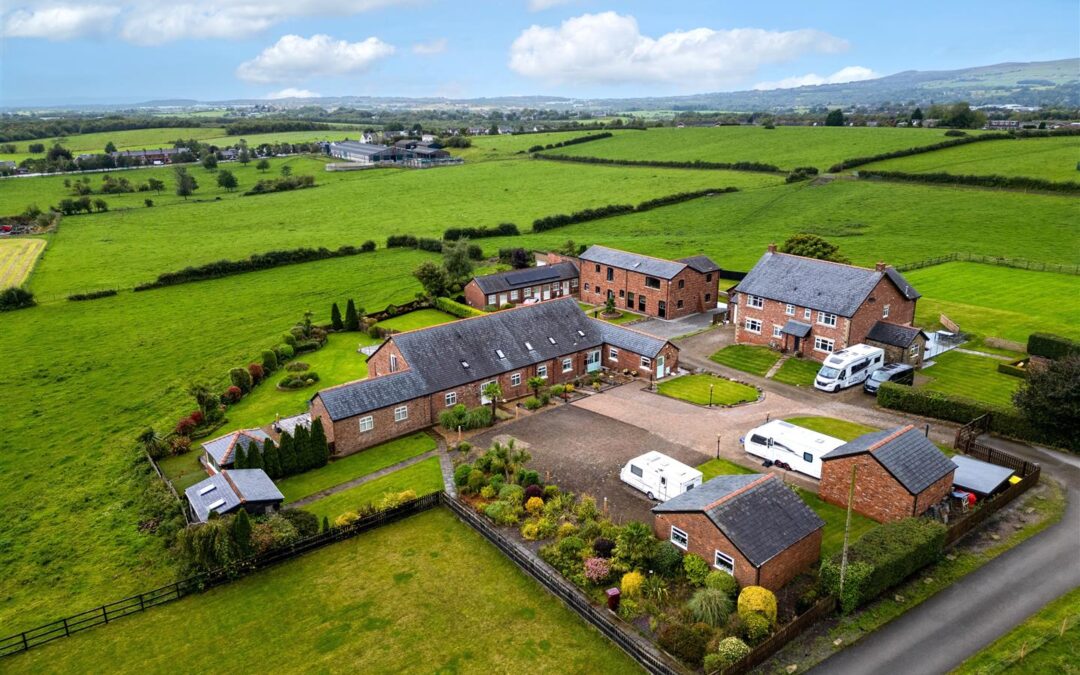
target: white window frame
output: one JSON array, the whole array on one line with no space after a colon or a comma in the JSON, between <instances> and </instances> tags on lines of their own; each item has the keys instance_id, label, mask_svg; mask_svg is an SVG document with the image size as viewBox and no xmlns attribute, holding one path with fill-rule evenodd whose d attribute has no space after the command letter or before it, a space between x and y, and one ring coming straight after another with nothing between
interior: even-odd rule
<instances>
[{"instance_id":1,"label":"white window frame","mask_svg":"<svg viewBox=\"0 0 1080 675\"><path fill-rule=\"evenodd\" d=\"M689 542L688 533L678 527L672 526L670 529L669 540L676 546L684 550L688 550L688 546Z\"/></svg>"},{"instance_id":2,"label":"white window frame","mask_svg":"<svg viewBox=\"0 0 1080 675\"><path fill-rule=\"evenodd\" d=\"M885 304L883 307L882 318L884 319L889 317L890 313L890 304Z\"/></svg>"},{"instance_id":3,"label":"white window frame","mask_svg":"<svg viewBox=\"0 0 1080 675\"><path fill-rule=\"evenodd\" d=\"M773 323L772 330L772 338L782 338L783 335L782 330L782 326Z\"/></svg>"},{"instance_id":4,"label":"white window frame","mask_svg":"<svg viewBox=\"0 0 1080 675\"><path fill-rule=\"evenodd\" d=\"M804 308L804 313L803 311L804 319L805 320L810 320L812 317L812 312L811 308L807 307L808 308Z\"/></svg>"},{"instance_id":5,"label":"white window frame","mask_svg":"<svg viewBox=\"0 0 1080 675\"><path fill-rule=\"evenodd\" d=\"M573 369L573 358L564 358L562 361L562 373L571 372Z\"/></svg>"},{"instance_id":6,"label":"white window frame","mask_svg":"<svg viewBox=\"0 0 1080 675\"><path fill-rule=\"evenodd\" d=\"M834 339L817 336L816 335L814 343L814 350L819 352L828 353L832 353L835 348L835 344ZM828 348L823 347L824 343L828 343Z\"/></svg>"},{"instance_id":7,"label":"white window frame","mask_svg":"<svg viewBox=\"0 0 1080 675\"><path fill-rule=\"evenodd\" d=\"M651 369L652 361L650 357L641 356L639 363L641 369L649 370Z\"/></svg>"},{"instance_id":8,"label":"white window frame","mask_svg":"<svg viewBox=\"0 0 1080 675\"><path fill-rule=\"evenodd\" d=\"M389 360L389 367L391 373L396 372L398 368L398 360L396 355L390 353Z\"/></svg>"},{"instance_id":9,"label":"white window frame","mask_svg":"<svg viewBox=\"0 0 1080 675\"><path fill-rule=\"evenodd\" d=\"M408 420L408 406L406 405L395 407L394 416L395 422L402 422Z\"/></svg>"},{"instance_id":10,"label":"white window frame","mask_svg":"<svg viewBox=\"0 0 1080 675\"><path fill-rule=\"evenodd\" d=\"M487 304L490 305L495 305L496 301L496 295L487 295Z\"/></svg>"},{"instance_id":11,"label":"white window frame","mask_svg":"<svg viewBox=\"0 0 1080 675\"><path fill-rule=\"evenodd\" d=\"M909 353L910 357L914 358L918 356L920 348L920 345L917 343L913 343L909 349Z\"/></svg>"},{"instance_id":12,"label":"white window frame","mask_svg":"<svg viewBox=\"0 0 1080 675\"><path fill-rule=\"evenodd\" d=\"M359 423L359 429L361 433L365 433L370 432L374 429L374 421L373 416L370 415L360 418Z\"/></svg>"},{"instance_id":13,"label":"white window frame","mask_svg":"<svg viewBox=\"0 0 1080 675\"><path fill-rule=\"evenodd\" d=\"M819 310L817 320L817 324L829 327L836 327L838 319L837 314L827 313Z\"/></svg>"},{"instance_id":14,"label":"white window frame","mask_svg":"<svg viewBox=\"0 0 1080 675\"><path fill-rule=\"evenodd\" d=\"M548 368L546 364L537 366L537 376L547 381L548 377Z\"/></svg>"},{"instance_id":15,"label":"white window frame","mask_svg":"<svg viewBox=\"0 0 1080 675\"><path fill-rule=\"evenodd\" d=\"M744 318L744 329L748 332L760 335L761 333L762 323L759 319L751 318Z\"/></svg>"},{"instance_id":16,"label":"white window frame","mask_svg":"<svg viewBox=\"0 0 1080 675\"><path fill-rule=\"evenodd\" d=\"M735 565L735 559L732 557L718 550L714 550L714 558L713 567L734 577ZM721 564L722 562L727 564Z\"/></svg>"},{"instance_id":17,"label":"white window frame","mask_svg":"<svg viewBox=\"0 0 1080 675\"><path fill-rule=\"evenodd\" d=\"M790 316L794 316L796 307L792 304L786 304L785 309L785 315Z\"/></svg>"},{"instance_id":18,"label":"white window frame","mask_svg":"<svg viewBox=\"0 0 1080 675\"><path fill-rule=\"evenodd\" d=\"M533 291L532 287L526 287L523 291L523 297L527 299L532 297L532 291Z\"/></svg>"},{"instance_id":19,"label":"white window frame","mask_svg":"<svg viewBox=\"0 0 1080 675\"><path fill-rule=\"evenodd\" d=\"M447 392L444 396L445 407L452 407L457 404L457 392L451 391L453 392Z\"/></svg>"},{"instance_id":20,"label":"white window frame","mask_svg":"<svg viewBox=\"0 0 1080 675\"><path fill-rule=\"evenodd\" d=\"M618 361L619 357L619 352L618 348L614 347L609 347L609 361Z\"/></svg>"},{"instance_id":21,"label":"white window frame","mask_svg":"<svg viewBox=\"0 0 1080 675\"><path fill-rule=\"evenodd\" d=\"M519 296L519 292L515 289L510 291L510 301L514 301L518 300Z\"/></svg>"},{"instance_id":22,"label":"white window frame","mask_svg":"<svg viewBox=\"0 0 1080 675\"><path fill-rule=\"evenodd\" d=\"M511 386L520 386L522 378L521 373L512 373L510 380Z\"/></svg>"},{"instance_id":23,"label":"white window frame","mask_svg":"<svg viewBox=\"0 0 1080 675\"><path fill-rule=\"evenodd\" d=\"M747 308L759 309L763 309L764 305L764 299L761 297L747 294L746 305Z\"/></svg>"}]
</instances>

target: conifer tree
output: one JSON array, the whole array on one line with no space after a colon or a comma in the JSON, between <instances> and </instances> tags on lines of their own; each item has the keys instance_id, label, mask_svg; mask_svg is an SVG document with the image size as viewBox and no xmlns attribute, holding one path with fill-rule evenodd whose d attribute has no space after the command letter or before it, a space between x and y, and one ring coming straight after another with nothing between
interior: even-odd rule
<instances>
[{"instance_id":1,"label":"conifer tree","mask_svg":"<svg viewBox=\"0 0 1080 675\"><path fill-rule=\"evenodd\" d=\"M336 302L332 304L331 315L331 320L332 328L336 330L342 330L344 326L340 310Z\"/></svg>"},{"instance_id":2,"label":"conifer tree","mask_svg":"<svg viewBox=\"0 0 1080 675\"><path fill-rule=\"evenodd\" d=\"M286 477L297 473L297 464L294 447L294 438L286 431L280 435L278 446L278 453L281 470L281 476Z\"/></svg>"},{"instance_id":3,"label":"conifer tree","mask_svg":"<svg viewBox=\"0 0 1080 675\"><path fill-rule=\"evenodd\" d=\"M270 478L275 479L282 477L281 467L279 454L276 446L272 439L267 438L264 443L262 456L263 456L264 469Z\"/></svg>"},{"instance_id":4,"label":"conifer tree","mask_svg":"<svg viewBox=\"0 0 1080 675\"><path fill-rule=\"evenodd\" d=\"M249 518L245 509L240 509L232 521L232 530L231 534L238 552L240 556L246 558L251 554L251 536L252 528Z\"/></svg>"},{"instance_id":5,"label":"conifer tree","mask_svg":"<svg viewBox=\"0 0 1080 675\"><path fill-rule=\"evenodd\" d=\"M246 456L247 456L245 468L254 469L264 469L264 464L261 451L257 443L251 443L247 448Z\"/></svg>"},{"instance_id":6,"label":"conifer tree","mask_svg":"<svg viewBox=\"0 0 1080 675\"><path fill-rule=\"evenodd\" d=\"M294 440L294 447L296 458L296 472L301 473L313 467L310 438L310 432L308 428L301 425L296 426Z\"/></svg>"},{"instance_id":7,"label":"conifer tree","mask_svg":"<svg viewBox=\"0 0 1080 675\"><path fill-rule=\"evenodd\" d=\"M233 461L233 469L242 469L247 468L247 454L244 446L239 443L237 443L235 447Z\"/></svg>"},{"instance_id":8,"label":"conifer tree","mask_svg":"<svg viewBox=\"0 0 1080 675\"><path fill-rule=\"evenodd\" d=\"M324 533L329 531L330 527L328 517L324 515L322 522L322 532Z\"/></svg>"},{"instance_id":9,"label":"conifer tree","mask_svg":"<svg viewBox=\"0 0 1080 675\"><path fill-rule=\"evenodd\" d=\"M349 331L360 331L360 325L359 318L354 301L350 298L347 303L345 318L344 323L344 328Z\"/></svg>"},{"instance_id":10,"label":"conifer tree","mask_svg":"<svg viewBox=\"0 0 1080 675\"><path fill-rule=\"evenodd\" d=\"M312 458L314 468L325 466L328 462L329 456L329 451L328 444L323 424L320 417L316 417L312 422L310 438L309 444L311 449L310 453Z\"/></svg>"}]
</instances>

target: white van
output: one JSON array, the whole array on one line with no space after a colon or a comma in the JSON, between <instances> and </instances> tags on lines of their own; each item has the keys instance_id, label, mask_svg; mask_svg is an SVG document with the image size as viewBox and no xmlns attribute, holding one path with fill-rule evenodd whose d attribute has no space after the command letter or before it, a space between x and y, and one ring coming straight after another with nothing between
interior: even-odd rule
<instances>
[{"instance_id":1,"label":"white van","mask_svg":"<svg viewBox=\"0 0 1080 675\"><path fill-rule=\"evenodd\" d=\"M624 466L620 474L621 481L643 492L651 499L668 500L701 485L703 476L701 472L656 451L652 451L633 459Z\"/></svg>"},{"instance_id":2,"label":"white van","mask_svg":"<svg viewBox=\"0 0 1080 675\"><path fill-rule=\"evenodd\" d=\"M814 385L816 389L831 392L863 383L871 373L881 368L885 362L885 354L883 349L863 344L857 344L832 354L826 358L815 379Z\"/></svg>"},{"instance_id":3,"label":"white van","mask_svg":"<svg viewBox=\"0 0 1080 675\"><path fill-rule=\"evenodd\" d=\"M740 441L747 453L763 459L767 462L789 470L793 470L820 479L821 475L821 457L846 442L781 420L774 420L751 430Z\"/></svg>"}]
</instances>

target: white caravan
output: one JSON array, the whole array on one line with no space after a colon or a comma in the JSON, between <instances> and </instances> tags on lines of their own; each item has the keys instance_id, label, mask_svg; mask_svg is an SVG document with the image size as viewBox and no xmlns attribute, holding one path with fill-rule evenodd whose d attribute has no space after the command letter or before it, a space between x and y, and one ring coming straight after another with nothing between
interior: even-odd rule
<instances>
[{"instance_id":1,"label":"white caravan","mask_svg":"<svg viewBox=\"0 0 1080 675\"><path fill-rule=\"evenodd\" d=\"M620 474L621 480L636 489L646 493L649 499L668 500L701 485L703 476L701 472L656 451L651 451L633 459L624 466Z\"/></svg>"},{"instance_id":2,"label":"white caravan","mask_svg":"<svg viewBox=\"0 0 1080 675\"><path fill-rule=\"evenodd\" d=\"M796 471L821 479L821 457L846 442L781 420L774 420L749 431L740 441L747 453L763 459L782 468Z\"/></svg>"},{"instance_id":3,"label":"white caravan","mask_svg":"<svg viewBox=\"0 0 1080 675\"><path fill-rule=\"evenodd\" d=\"M832 392L862 383L875 371L884 366L885 354L883 349L863 344L857 344L827 356L815 379L814 385L816 389Z\"/></svg>"}]
</instances>

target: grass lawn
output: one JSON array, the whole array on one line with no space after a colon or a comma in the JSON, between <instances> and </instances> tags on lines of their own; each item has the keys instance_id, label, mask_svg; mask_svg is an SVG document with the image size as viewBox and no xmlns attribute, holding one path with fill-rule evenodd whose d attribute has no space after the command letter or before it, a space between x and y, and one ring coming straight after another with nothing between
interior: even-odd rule
<instances>
[{"instance_id":1,"label":"grass lawn","mask_svg":"<svg viewBox=\"0 0 1080 675\"><path fill-rule=\"evenodd\" d=\"M89 153L104 153L105 146L111 141L119 150L132 149L155 149L165 147L172 148L172 141L179 139L195 139L201 141L224 135L224 129L220 127L164 127L154 128L100 132L22 141L16 143L18 153L12 154L0 154L0 160L9 160L20 161L28 157L44 158L44 153L30 154L28 146L34 143L43 143L47 152L57 142L69 150L75 155ZM238 137L233 137L232 143L239 141Z\"/></svg>"},{"instance_id":2,"label":"grass lawn","mask_svg":"<svg viewBox=\"0 0 1080 675\"><path fill-rule=\"evenodd\" d=\"M703 482L721 475L728 475L749 474L756 473L754 470L735 463L729 460L720 458L722 459L713 459L696 467L703 475Z\"/></svg>"},{"instance_id":3,"label":"grass lawn","mask_svg":"<svg viewBox=\"0 0 1080 675\"><path fill-rule=\"evenodd\" d=\"M1075 167L1080 156L1080 137L1053 137L1049 138L1029 138L968 144L907 157L888 160L864 166L859 169L896 171L912 173L932 173L941 172L960 175L996 175L1032 177L1055 181L1079 181L1080 175Z\"/></svg>"},{"instance_id":4,"label":"grass lawn","mask_svg":"<svg viewBox=\"0 0 1080 675\"><path fill-rule=\"evenodd\" d=\"M623 310L617 309L619 315L614 318L605 318L602 313L604 308L604 305L594 305L582 302L578 302L579 306L587 315L614 324L623 324L645 318L643 315Z\"/></svg>"},{"instance_id":5,"label":"grass lawn","mask_svg":"<svg viewBox=\"0 0 1080 675\"><path fill-rule=\"evenodd\" d=\"M337 460L333 460L326 466L278 481L277 485L285 497L286 504L323 490L375 472L436 448L436 442L426 433L417 433L412 435L391 441Z\"/></svg>"},{"instance_id":6,"label":"grass lawn","mask_svg":"<svg viewBox=\"0 0 1080 675\"><path fill-rule=\"evenodd\" d=\"M715 362L742 371L757 375L764 376L780 357L779 353L766 347L743 345L730 345L713 354L710 359Z\"/></svg>"},{"instance_id":7,"label":"grass lawn","mask_svg":"<svg viewBox=\"0 0 1080 675\"><path fill-rule=\"evenodd\" d=\"M873 427L835 418L815 416L806 416L802 417L791 417L786 419L787 422L825 435L845 441L850 441L864 434L879 430Z\"/></svg>"},{"instance_id":8,"label":"grass lawn","mask_svg":"<svg viewBox=\"0 0 1080 675\"><path fill-rule=\"evenodd\" d=\"M709 374L695 374L682 376L659 383L657 387L660 394L700 405L729 405L758 400L759 393L756 388Z\"/></svg>"},{"instance_id":9,"label":"grass lawn","mask_svg":"<svg viewBox=\"0 0 1080 675\"><path fill-rule=\"evenodd\" d=\"M1022 379L997 372L997 365L1000 361L992 358L958 352L954 350L935 357L933 366L923 369L920 374L932 379L920 387L1005 407L1012 407L1012 394L1019 389Z\"/></svg>"},{"instance_id":10,"label":"grass lawn","mask_svg":"<svg viewBox=\"0 0 1080 675\"><path fill-rule=\"evenodd\" d=\"M421 309L412 312L385 320L375 325L382 328L403 332L432 326L454 321L456 317L435 309Z\"/></svg>"},{"instance_id":11,"label":"grass lawn","mask_svg":"<svg viewBox=\"0 0 1080 675\"><path fill-rule=\"evenodd\" d=\"M517 568L496 549L444 509L434 509L314 552L235 582L77 635L10 659L6 664L18 671L87 672L109 662L111 671L134 673L175 671L180 663L186 671L251 671L253 654L279 672L333 672L361 665L364 672L536 672L625 673L638 670L629 658ZM207 649L206 636L211 625L215 635L228 635L229 649ZM168 635L167 649L160 641ZM118 658L121 653L139 658Z\"/></svg>"},{"instance_id":12,"label":"grass lawn","mask_svg":"<svg viewBox=\"0 0 1080 675\"><path fill-rule=\"evenodd\" d=\"M38 258L44 249L46 244L45 239L27 238L5 238L0 240L0 290L13 286L21 286L29 276Z\"/></svg>"},{"instance_id":13,"label":"grass lawn","mask_svg":"<svg viewBox=\"0 0 1080 675\"><path fill-rule=\"evenodd\" d=\"M512 135L480 136L470 138L472 146L464 149L448 148L451 153L464 159L468 162L488 161L514 157L521 158L529 157L524 153L533 146L551 144L602 132L595 130L572 130L570 131ZM611 130L615 136L639 132ZM548 152L560 152L563 148L559 148ZM587 145L598 141L591 141L583 145Z\"/></svg>"},{"instance_id":14,"label":"grass lawn","mask_svg":"<svg viewBox=\"0 0 1080 675\"><path fill-rule=\"evenodd\" d=\"M821 367L821 363L808 359L801 359L792 357L785 361L773 376L773 380L800 387L812 387L817 374Z\"/></svg>"},{"instance_id":15,"label":"grass lawn","mask_svg":"<svg viewBox=\"0 0 1080 675\"><path fill-rule=\"evenodd\" d=\"M953 671L951 675L988 675L992 673L1064 673L1072 675L1080 671L1076 659L1080 651L1080 587L1050 603L1009 632L967 660Z\"/></svg>"},{"instance_id":16,"label":"grass lawn","mask_svg":"<svg viewBox=\"0 0 1080 675\"><path fill-rule=\"evenodd\" d=\"M332 523L337 516L349 511L355 511L364 504L376 502L384 493L412 490L421 495L443 490L443 480L438 456L423 461L367 483L322 498L304 506L303 509L316 515L321 519L326 516Z\"/></svg>"},{"instance_id":17,"label":"grass lawn","mask_svg":"<svg viewBox=\"0 0 1080 675\"><path fill-rule=\"evenodd\" d=\"M822 540L821 553L823 558L828 557L842 550L847 513L846 509L826 502L820 498L817 494L802 488L796 488L796 492L825 523ZM876 527L878 523L856 512L852 512L850 539L852 543L866 532Z\"/></svg>"}]
</instances>

